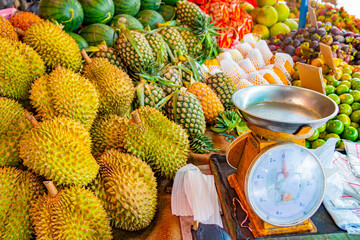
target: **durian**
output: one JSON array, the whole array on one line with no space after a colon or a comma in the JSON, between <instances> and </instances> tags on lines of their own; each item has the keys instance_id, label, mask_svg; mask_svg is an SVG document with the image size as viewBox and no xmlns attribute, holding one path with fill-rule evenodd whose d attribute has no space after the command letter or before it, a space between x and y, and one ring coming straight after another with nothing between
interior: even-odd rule
<instances>
[{"instance_id":1,"label":"durian","mask_svg":"<svg viewBox=\"0 0 360 240\"><path fill-rule=\"evenodd\" d=\"M31 119L31 123L35 126L31 130L25 133L20 140L20 156L23 160L23 164L36 173L42 175L48 179L53 181L60 185L62 184L69 185L85 185L91 182L96 177L99 167L91 153L91 140L88 131L78 121L64 117L56 117L51 120L47 120L39 124L35 119Z\"/></svg>"},{"instance_id":2,"label":"durian","mask_svg":"<svg viewBox=\"0 0 360 240\"><path fill-rule=\"evenodd\" d=\"M126 73L115 66L109 63L106 59L100 58L94 58L90 59L86 54L85 50L83 50L83 55L87 63L84 67L83 71L85 78L89 79L94 85L98 92L99 96L100 103L99 112L102 114L114 114L122 116L129 110L131 104L134 97L134 87L132 82L130 78Z\"/></svg>"},{"instance_id":3,"label":"durian","mask_svg":"<svg viewBox=\"0 0 360 240\"><path fill-rule=\"evenodd\" d=\"M18 12L14 14L10 19L11 24L16 28L18 28L24 31L26 31L34 24L35 24L45 21L33 13L29 12Z\"/></svg>"},{"instance_id":4,"label":"durian","mask_svg":"<svg viewBox=\"0 0 360 240\"><path fill-rule=\"evenodd\" d=\"M96 120L91 131L92 142L93 144L92 148L97 156L107 149L115 148L118 149L124 149L128 152L140 158L150 165L154 172L160 175L170 179L174 177L177 170L186 164L189 147L188 135L185 130L178 125L168 119L157 110L149 106L145 106L132 113L133 118L130 120L120 117L112 115Z\"/></svg>"},{"instance_id":5,"label":"durian","mask_svg":"<svg viewBox=\"0 0 360 240\"><path fill-rule=\"evenodd\" d=\"M10 22L10 21L5 18L6 17L0 16L0 38L5 38L14 40L18 40L18 36L14 28Z\"/></svg>"},{"instance_id":6,"label":"durian","mask_svg":"<svg viewBox=\"0 0 360 240\"><path fill-rule=\"evenodd\" d=\"M101 199L113 226L128 231L135 231L146 228L150 224L156 213L157 201L157 188L156 179L152 170L147 164L140 159L127 153L122 153L113 149L105 152L98 160L100 167L99 174L93 187L96 195Z\"/></svg>"},{"instance_id":7,"label":"durian","mask_svg":"<svg viewBox=\"0 0 360 240\"><path fill-rule=\"evenodd\" d=\"M40 115L43 119L49 119L58 116L63 116L77 120L85 126L89 130L97 114L99 103L97 91L91 82L79 74L67 69L57 68L48 75L43 76L35 81L30 91L30 99L32 104L37 110Z\"/></svg>"},{"instance_id":8,"label":"durian","mask_svg":"<svg viewBox=\"0 0 360 240\"><path fill-rule=\"evenodd\" d=\"M25 33L24 42L28 45L35 49L42 58L48 68L53 69L55 65L59 65L65 68L70 69L76 72L80 69L82 60L79 48L75 40L63 30L58 26L54 24L46 21L40 23L32 25Z\"/></svg>"},{"instance_id":9,"label":"durian","mask_svg":"<svg viewBox=\"0 0 360 240\"><path fill-rule=\"evenodd\" d=\"M31 130L31 123L25 118L31 114L23 108L19 103L14 100L0 97L0 166L16 166L20 164L21 160L19 156L19 141L22 134L27 130Z\"/></svg>"},{"instance_id":10,"label":"durian","mask_svg":"<svg viewBox=\"0 0 360 240\"><path fill-rule=\"evenodd\" d=\"M93 240L108 240L112 239L110 224L105 211L100 200L89 190L83 187L75 186L58 191L52 183L53 182L45 182L46 186L48 189L48 195L45 194L36 201L31 209L31 219L33 223L37 239L66 240L90 239Z\"/></svg>"},{"instance_id":11,"label":"durian","mask_svg":"<svg viewBox=\"0 0 360 240\"><path fill-rule=\"evenodd\" d=\"M43 186L37 177L32 173L28 171L24 171L17 169L14 167L1 167L0 172L0 240L6 240L10 239L17 240L23 240L32 239L32 235L34 232L30 218L30 208L33 203L44 191Z\"/></svg>"},{"instance_id":12,"label":"durian","mask_svg":"<svg viewBox=\"0 0 360 240\"><path fill-rule=\"evenodd\" d=\"M29 91L34 80L40 76L45 73L45 67L44 63L39 55L30 47L18 41L6 39L0 37L0 95L18 100L23 100L27 99L29 95Z\"/></svg>"}]
</instances>

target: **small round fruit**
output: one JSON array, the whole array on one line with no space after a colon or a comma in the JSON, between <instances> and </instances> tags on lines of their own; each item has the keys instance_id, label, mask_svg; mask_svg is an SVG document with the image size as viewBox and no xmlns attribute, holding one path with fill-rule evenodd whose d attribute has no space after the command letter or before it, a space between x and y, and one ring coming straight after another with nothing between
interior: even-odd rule
<instances>
[{"instance_id":1,"label":"small round fruit","mask_svg":"<svg viewBox=\"0 0 360 240\"><path fill-rule=\"evenodd\" d=\"M296 80L292 81L292 86L301 87L301 81L299 80Z\"/></svg>"},{"instance_id":2,"label":"small round fruit","mask_svg":"<svg viewBox=\"0 0 360 240\"><path fill-rule=\"evenodd\" d=\"M355 90L356 88L357 90L357 88L360 84L360 79L354 78L356 79L352 79L351 84L351 88Z\"/></svg>"},{"instance_id":3,"label":"small round fruit","mask_svg":"<svg viewBox=\"0 0 360 240\"><path fill-rule=\"evenodd\" d=\"M355 72L352 74L352 78L359 78L360 80L360 72Z\"/></svg>"},{"instance_id":4,"label":"small round fruit","mask_svg":"<svg viewBox=\"0 0 360 240\"><path fill-rule=\"evenodd\" d=\"M339 139L336 144L337 148L340 144L341 143L341 139L339 135L335 133L330 133L326 135L324 139L326 141L331 138L335 138Z\"/></svg>"},{"instance_id":5,"label":"small round fruit","mask_svg":"<svg viewBox=\"0 0 360 240\"><path fill-rule=\"evenodd\" d=\"M327 131L324 131L319 134L319 138L324 139L325 137L328 133Z\"/></svg>"},{"instance_id":6,"label":"small round fruit","mask_svg":"<svg viewBox=\"0 0 360 240\"><path fill-rule=\"evenodd\" d=\"M335 94L329 94L328 97L335 101L338 105L339 104L341 103L339 96Z\"/></svg>"},{"instance_id":7,"label":"small round fruit","mask_svg":"<svg viewBox=\"0 0 360 240\"><path fill-rule=\"evenodd\" d=\"M341 77L341 79L342 81L347 80L351 80L352 78L350 74L344 73Z\"/></svg>"},{"instance_id":8,"label":"small round fruit","mask_svg":"<svg viewBox=\"0 0 360 240\"><path fill-rule=\"evenodd\" d=\"M355 110L355 112L354 110L350 116L351 121L358 123L360 123L360 110Z\"/></svg>"},{"instance_id":9,"label":"small round fruit","mask_svg":"<svg viewBox=\"0 0 360 240\"><path fill-rule=\"evenodd\" d=\"M319 133L320 133L326 130L326 123L323 124L323 125L318 128Z\"/></svg>"},{"instance_id":10,"label":"small round fruit","mask_svg":"<svg viewBox=\"0 0 360 240\"><path fill-rule=\"evenodd\" d=\"M345 139L352 141L356 141L358 137L358 132L356 128L351 126L346 126L342 134L341 135L342 138Z\"/></svg>"},{"instance_id":11,"label":"small round fruit","mask_svg":"<svg viewBox=\"0 0 360 240\"><path fill-rule=\"evenodd\" d=\"M354 101L357 102L359 102L360 100L360 91L358 90L354 90L349 93L354 97Z\"/></svg>"},{"instance_id":12,"label":"small round fruit","mask_svg":"<svg viewBox=\"0 0 360 240\"><path fill-rule=\"evenodd\" d=\"M350 126L351 122L351 120L349 116L345 114L341 113L343 114L340 114L335 118L340 121L344 124L345 128L346 126Z\"/></svg>"},{"instance_id":13,"label":"small round fruit","mask_svg":"<svg viewBox=\"0 0 360 240\"><path fill-rule=\"evenodd\" d=\"M352 111L360 110L360 103L356 102L355 102L351 104Z\"/></svg>"},{"instance_id":14,"label":"small round fruit","mask_svg":"<svg viewBox=\"0 0 360 240\"><path fill-rule=\"evenodd\" d=\"M352 104L354 102L354 98L353 95L352 95L349 93L346 93L342 94L339 96L341 103Z\"/></svg>"},{"instance_id":15,"label":"small round fruit","mask_svg":"<svg viewBox=\"0 0 360 240\"><path fill-rule=\"evenodd\" d=\"M339 85L339 86L344 85L348 86L350 90L351 86L351 82L347 80L343 80L345 81L341 81Z\"/></svg>"},{"instance_id":16,"label":"small round fruit","mask_svg":"<svg viewBox=\"0 0 360 240\"><path fill-rule=\"evenodd\" d=\"M330 85L326 85L325 88L326 95L328 95L334 93L335 93L336 88L334 86Z\"/></svg>"},{"instance_id":17,"label":"small round fruit","mask_svg":"<svg viewBox=\"0 0 360 240\"><path fill-rule=\"evenodd\" d=\"M325 140L321 139L317 139L311 143L311 144L312 149L315 149L325 144L326 142Z\"/></svg>"},{"instance_id":18,"label":"small round fruit","mask_svg":"<svg viewBox=\"0 0 360 240\"><path fill-rule=\"evenodd\" d=\"M348 104L342 103L344 104L340 104L339 107L339 113L342 114L350 115L352 112L352 107Z\"/></svg>"},{"instance_id":19,"label":"small round fruit","mask_svg":"<svg viewBox=\"0 0 360 240\"><path fill-rule=\"evenodd\" d=\"M327 127L326 131L328 132L331 133L341 134L344 130L344 124L339 120L330 120L329 122L328 120Z\"/></svg>"},{"instance_id":20,"label":"small round fruit","mask_svg":"<svg viewBox=\"0 0 360 240\"><path fill-rule=\"evenodd\" d=\"M351 122L350 126L352 126L356 128L359 128L360 126L359 124L355 122Z\"/></svg>"},{"instance_id":21,"label":"small round fruit","mask_svg":"<svg viewBox=\"0 0 360 240\"><path fill-rule=\"evenodd\" d=\"M313 141L319 138L319 133L318 129L315 129L314 133L312 134L313 135L306 139L309 141Z\"/></svg>"},{"instance_id":22,"label":"small round fruit","mask_svg":"<svg viewBox=\"0 0 360 240\"><path fill-rule=\"evenodd\" d=\"M345 148L345 146L344 141L341 141L339 145L336 147L339 148L340 150L344 150Z\"/></svg>"},{"instance_id":23,"label":"small round fruit","mask_svg":"<svg viewBox=\"0 0 360 240\"><path fill-rule=\"evenodd\" d=\"M346 74L350 75L350 78L353 72L350 68L346 67L348 68L344 68L343 71L343 73Z\"/></svg>"},{"instance_id":24,"label":"small round fruit","mask_svg":"<svg viewBox=\"0 0 360 240\"><path fill-rule=\"evenodd\" d=\"M350 87L346 85L339 85L336 89L336 93L339 95L346 93L348 93L350 89Z\"/></svg>"},{"instance_id":25,"label":"small round fruit","mask_svg":"<svg viewBox=\"0 0 360 240\"><path fill-rule=\"evenodd\" d=\"M307 140L305 140L305 147L309 149L311 148L311 143Z\"/></svg>"}]
</instances>

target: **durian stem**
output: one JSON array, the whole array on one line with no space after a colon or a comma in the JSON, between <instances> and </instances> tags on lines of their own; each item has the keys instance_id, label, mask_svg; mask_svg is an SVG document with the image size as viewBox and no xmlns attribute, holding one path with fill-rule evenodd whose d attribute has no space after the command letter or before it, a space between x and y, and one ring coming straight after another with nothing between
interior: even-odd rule
<instances>
[{"instance_id":1,"label":"durian stem","mask_svg":"<svg viewBox=\"0 0 360 240\"><path fill-rule=\"evenodd\" d=\"M140 124L141 123L141 119L139 114L137 110L136 110L132 112L131 115L132 118L131 121L132 122L136 124Z\"/></svg>"},{"instance_id":2,"label":"durian stem","mask_svg":"<svg viewBox=\"0 0 360 240\"><path fill-rule=\"evenodd\" d=\"M52 181L44 181L43 183L47 189L48 191L48 195L52 198L56 197L58 195L58 191L56 187L55 186Z\"/></svg>"},{"instance_id":3,"label":"durian stem","mask_svg":"<svg viewBox=\"0 0 360 240\"><path fill-rule=\"evenodd\" d=\"M85 50L86 49L82 49L81 53L83 57L87 64L91 64L92 62L91 58L88 56Z\"/></svg>"},{"instance_id":4,"label":"durian stem","mask_svg":"<svg viewBox=\"0 0 360 240\"><path fill-rule=\"evenodd\" d=\"M21 36L24 36L25 35L25 31L21 30L23 29L15 28L16 33Z\"/></svg>"},{"instance_id":5,"label":"durian stem","mask_svg":"<svg viewBox=\"0 0 360 240\"><path fill-rule=\"evenodd\" d=\"M35 117L30 115L26 117L30 122L31 123L33 127L35 127L39 126L39 122L34 118Z\"/></svg>"}]
</instances>

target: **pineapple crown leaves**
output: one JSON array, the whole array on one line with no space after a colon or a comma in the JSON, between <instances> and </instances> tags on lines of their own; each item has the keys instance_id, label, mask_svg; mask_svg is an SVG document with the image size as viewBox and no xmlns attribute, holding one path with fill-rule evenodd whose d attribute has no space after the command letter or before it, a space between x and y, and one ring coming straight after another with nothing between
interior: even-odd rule
<instances>
[{"instance_id":1,"label":"pineapple crown leaves","mask_svg":"<svg viewBox=\"0 0 360 240\"><path fill-rule=\"evenodd\" d=\"M238 126L240 126L242 122L244 123L246 123L242 121L240 112L236 109L233 109L229 111L225 111L221 113L220 114L216 121L216 125L213 127L211 127L211 130L217 133L228 133L230 132Z\"/></svg>"},{"instance_id":2,"label":"pineapple crown leaves","mask_svg":"<svg viewBox=\"0 0 360 240\"><path fill-rule=\"evenodd\" d=\"M200 154L207 153L214 151L217 151L221 149L214 149L214 144L211 139L207 136L205 135L201 135L203 136L191 137L190 138L190 150L196 153L202 153Z\"/></svg>"},{"instance_id":3,"label":"pineapple crown leaves","mask_svg":"<svg viewBox=\"0 0 360 240\"><path fill-rule=\"evenodd\" d=\"M177 114L177 106L178 98L180 94L180 91L183 91L183 88L179 89L181 90L177 90L173 92L173 103L172 101L173 106L174 122L177 123L178 123Z\"/></svg>"}]
</instances>

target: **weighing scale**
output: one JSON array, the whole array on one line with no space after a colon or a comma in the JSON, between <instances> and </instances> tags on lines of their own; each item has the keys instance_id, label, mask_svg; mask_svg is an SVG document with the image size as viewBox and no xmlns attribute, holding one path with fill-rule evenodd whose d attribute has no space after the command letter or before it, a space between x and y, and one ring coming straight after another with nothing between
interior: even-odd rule
<instances>
[{"instance_id":1,"label":"weighing scale","mask_svg":"<svg viewBox=\"0 0 360 240\"><path fill-rule=\"evenodd\" d=\"M310 219L320 206L324 195L325 185L325 175L319 160L312 152L305 148L305 139L312 135L315 129L319 127L335 116L338 111L338 106L333 100L317 92L302 88L280 85L259 85L240 89L233 96L233 102L240 111L243 119L251 131L240 136L228 147L226 155L229 165L237 169L236 173L228 177L229 185L236 190L244 209L249 215L249 225L255 237L308 232L316 232L317 228Z\"/></svg>"}]
</instances>

